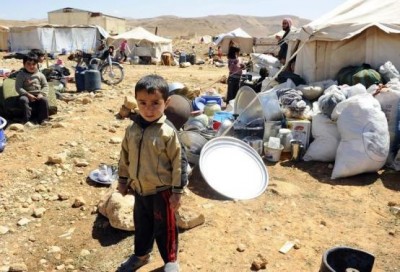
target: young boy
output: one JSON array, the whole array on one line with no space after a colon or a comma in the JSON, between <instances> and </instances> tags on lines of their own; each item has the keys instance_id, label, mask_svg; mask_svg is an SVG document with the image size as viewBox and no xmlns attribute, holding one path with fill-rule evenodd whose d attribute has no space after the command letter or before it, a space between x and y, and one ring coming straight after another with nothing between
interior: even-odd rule
<instances>
[{"instance_id":1,"label":"young boy","mask_svg":"<svg viewBox=\"0 0 400 272\"><path fill-rule=\"evenodd\" d=\"M32 118L32 115L37 118L37 122L41 124L49 118L49 106L47 98L48 90L48 84L44 75L38 71L38 56L30 53L23 57L23 64L24 68L17 74L15 85L16 90L20 96L19 99L19 104L23 111L23 122L26 123Z\"/></svg>"},{"instance_id":2,"label":"young boy","mask_svg":"<svg viewBox=\"0 0 400 272\"><path fill-rule=\"evenodd\" d=\"M167 82L161 77L157 75L148 75L139 80L135 87L135 97L138 103L139 113L126 130L121 152L119 166L119 180L118 189L121 194L126 194L129 189L133 189L135 197L134 214L135 235L134 240L134 254L117 268L119 272L128 272L136 270L149 262L155 239L162 258L165 264L164 271L179 271L179 266L177 262L178 244L178 230L175 220L175 212L180 206L180 200L184 188L187 184L187 161L184 150L178 138L178 134L171 122L167 120L164 111L169 91Z\"/></svg>"}]
</instances>

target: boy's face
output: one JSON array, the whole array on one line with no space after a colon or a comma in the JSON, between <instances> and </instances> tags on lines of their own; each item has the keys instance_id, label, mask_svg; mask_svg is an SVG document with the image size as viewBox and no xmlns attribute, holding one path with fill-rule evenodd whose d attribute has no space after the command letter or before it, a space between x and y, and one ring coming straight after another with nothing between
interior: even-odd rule
<instances>
[{"instance_id":1,"label":"boy's face","mask_svg":"<svg viewBox=\"0 0 400 272\"><path fill-rule=\"evenodd\" d=\"M152 122L158 119L164 114L165 106L165 102L163 98L161 92L157 91L154 93L150 94L145 90L141 90L137 92L136 93L136 99L138 103L139 110L139 114L148 122Z\"/></svg>"},{"instance_id":2,"label":"boy's face","mask_svg":"<svg viewBox=\"0 0 400 272\"><path fill-rule=\"evenodd\" d=\"M37 68L37 63L36 63L33 61L26 61L24 65L24 67L28 72L32 73L36 72Z\"/></svg>"}]
</instances>

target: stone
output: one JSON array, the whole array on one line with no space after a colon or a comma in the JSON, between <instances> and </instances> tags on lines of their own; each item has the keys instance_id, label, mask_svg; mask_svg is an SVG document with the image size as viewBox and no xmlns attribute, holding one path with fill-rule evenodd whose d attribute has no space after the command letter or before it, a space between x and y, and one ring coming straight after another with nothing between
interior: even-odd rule
<instances>
[{"instance_id":1,"label":"stone","mask_svg":"<svg viewBox=\"0 0 400 272\"><path fill-rule=\"evenodd\" d=\"M82 257L90 255L90 251L86 249L82 249L80 253L80 256L84 256Z\"/></svg>"},{"instance_id":2,"label":"stone","mask_svg":"<svg viewBox=\"0 0 400 272\"><path fill-rule=\"evenodd\" d=\"M134 231L133 214L134 196L130 194L123 196L118 192L113 189L106 193L100 201L98 205L98 209L101 214L109 219L110 225L115 228L128 231Z\"/></svg>"},{"instance_id":3,"label":"stone","mask_svg":"<svg viewBox=\"0 0 400 272\"><path fill-rule=\"evenodd\" d=\"M27 225L30 221L29 219L25 218L21 218L17 223L18 226L23 226Z\"/></svg>"},{"instance_id":4,"label":"stone","mask_svg":"<svg viewBox=\"0 0 400 272\"><path fill-rule=\"evenodd\" d=\"M28 271L27 265L24 263L13 263L15 264L11 264L9 268L9 272L23 272Z\"/></svg>"},{"instance_id":5,"label":"stone","mask_svg":"<svg viewBox=\"0 0 400 272\"><path fill-rule=\"evenodd\" d=\"M48 249L48 253L58 253L62 251L60 247L58 246L50 246Z\"/></svg>"},{"instance_id":6,"label":"stone","mask_svg":"<svg viewBox=\"0 0 400 272\"><path fill-rule=\"evenodd\" d=\"M73 208L78 208L84 206L86 204L85 200L81 197L77 197L74 201L74 203L72 205Z\"/></svg>"},{"instance_id":7,"label":"stone","mask_svg":"<svg viewBox=\"0 0 400 272\"><path fill-rule=\"evenodd\" d=\"M40 208L35 208L33 211L33 216L37 218L41 218L44 214L46 210L46 209L42 207Z\"/></svg>"},{"instance_id":8,"label":"stone","mask_svg":"<svg viewBox=\"0 0 400 272\"><path fill-rule=\"evenodd\" d=\"M24 131L24 125L22 124L15 123L10 125L9 125L8 129L11 130L17 131L20 132Z\"/></svg>"},{"instance_id":9,"label":"stone","mask_svg":"<svg viewBox=\"0 0 400 272\"><path fill-rule=\"evenodd\" d=\"M74 161L76 167L87 167L89 164L90 163L85 160L84 159L80 159L76 158Z\"/></svg>"},{"instance_id":10,"label":"stone","mask_svg":"<svg viewBox=\"0 0 400 272\"><path fill-rule=\"evenodd\" d=\"M122 143L122 138L118 137L112 137L109 142L112 144L118 144Z\"/></svg>"},{"instance_id":11,"label":"stone","mask_svg":"<svg viewBox=\"0 0 400 272\"><path fill-rule=\"evenodd\" d=\"M0 226L0 234L5 234L9 232L9 228L5 226Z\"/></svg>"},{"instance_id":12,"label":"stone","mask_svg":"<svg viewBox=\"0 0 400 272\"><path fill-rule=\"evenodd\" d=\"M239 252L244 252L246 250L246 246L244 244L240 243L239 245L238 243L237 250Z\"/></svg>"},{"instance_id":13,"label":"stone","mask_svg":"<svg viewBox=\"0 0 400 272\"><path fill-rule=\"evenodd\" d=\"M62 153L56 154L48 156L48 158L47 163L52 164L61 164L65 162L67 158L67 154L64 152Z\"/></svg>"}]
</instances>

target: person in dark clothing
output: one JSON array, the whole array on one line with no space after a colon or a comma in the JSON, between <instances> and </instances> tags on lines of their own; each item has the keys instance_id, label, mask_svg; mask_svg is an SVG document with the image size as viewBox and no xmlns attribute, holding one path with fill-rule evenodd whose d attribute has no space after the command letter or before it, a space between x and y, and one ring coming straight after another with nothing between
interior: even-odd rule
<instances>
[{"instance_id":1,"label":"person in dark clothing","mask_svg":"<svg viewBox=\"0 0 400 272\"><path fill-rule=\"evenodd\" d=\"M32 118L36 118L38 123L41 124L49 119L49 105L47 97L49 87L46 78L38 69L38 57L34 54L30 53L23 57L23 64L24 68L18 73L16 77L15 88L19 95L19 104L23 111L23 123L29 122Z\"/></svg>"},{"instance_id":2,"label":"person in dark clothing","mask_svg":"<svg viewBox=\"0 0 400 272\"><path fill-rule=\"evenodd\" d=\"M240 81L241 77L244 67L244 65L239 57L240 52L240 48L237 46L233 45L229 47L227 58L228 56L228 64L229 74L228 81L227 96L226 101L228 102L231 100L235 99L235 98L240 86Z\"/></svg>"},{"instance_id":3,"label":"person in dark clothing","mask_svg":"<svg viewBox=\"0 0 400 272\"><path fill-rule=\"evenodd\" d=\"M279 53L278 54L278 58L282 65L283 65L286 63L286 59L288 48L288 43L287 37L288 39L288 34L290 33L292 24L292 20L289 18L284 18L282 22L282 29L284 32L283 36L281 37L277 36L278 40L278 44L280 47Z\"/></svg>"}]
</instances>

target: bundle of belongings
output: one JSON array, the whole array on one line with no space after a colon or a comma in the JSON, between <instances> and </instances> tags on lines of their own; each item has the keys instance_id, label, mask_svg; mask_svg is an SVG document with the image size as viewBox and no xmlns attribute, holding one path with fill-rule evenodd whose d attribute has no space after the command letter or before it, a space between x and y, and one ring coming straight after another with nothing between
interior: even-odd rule
<instances>
[{"instance_id":1,"label":"bundle of belongings","mask_svg":"<svg viewBox=\"0 0 400 272\"><path fill-rule=\"evenodd\" d=\"M274 91L278 96L282 111L287 120L312 120L310 143L303 157L303 161L335 162L331 177L333 179L348 177L363 173L379 171L385 165L400 172L400 74L389 60L376 70L367 64L345 67L339 71L336 78L307 84L298 81L298 77L285 75L287 80L267 91ZM297 78L295 83L292 78Z\"/></svg>"}]
</instances>

